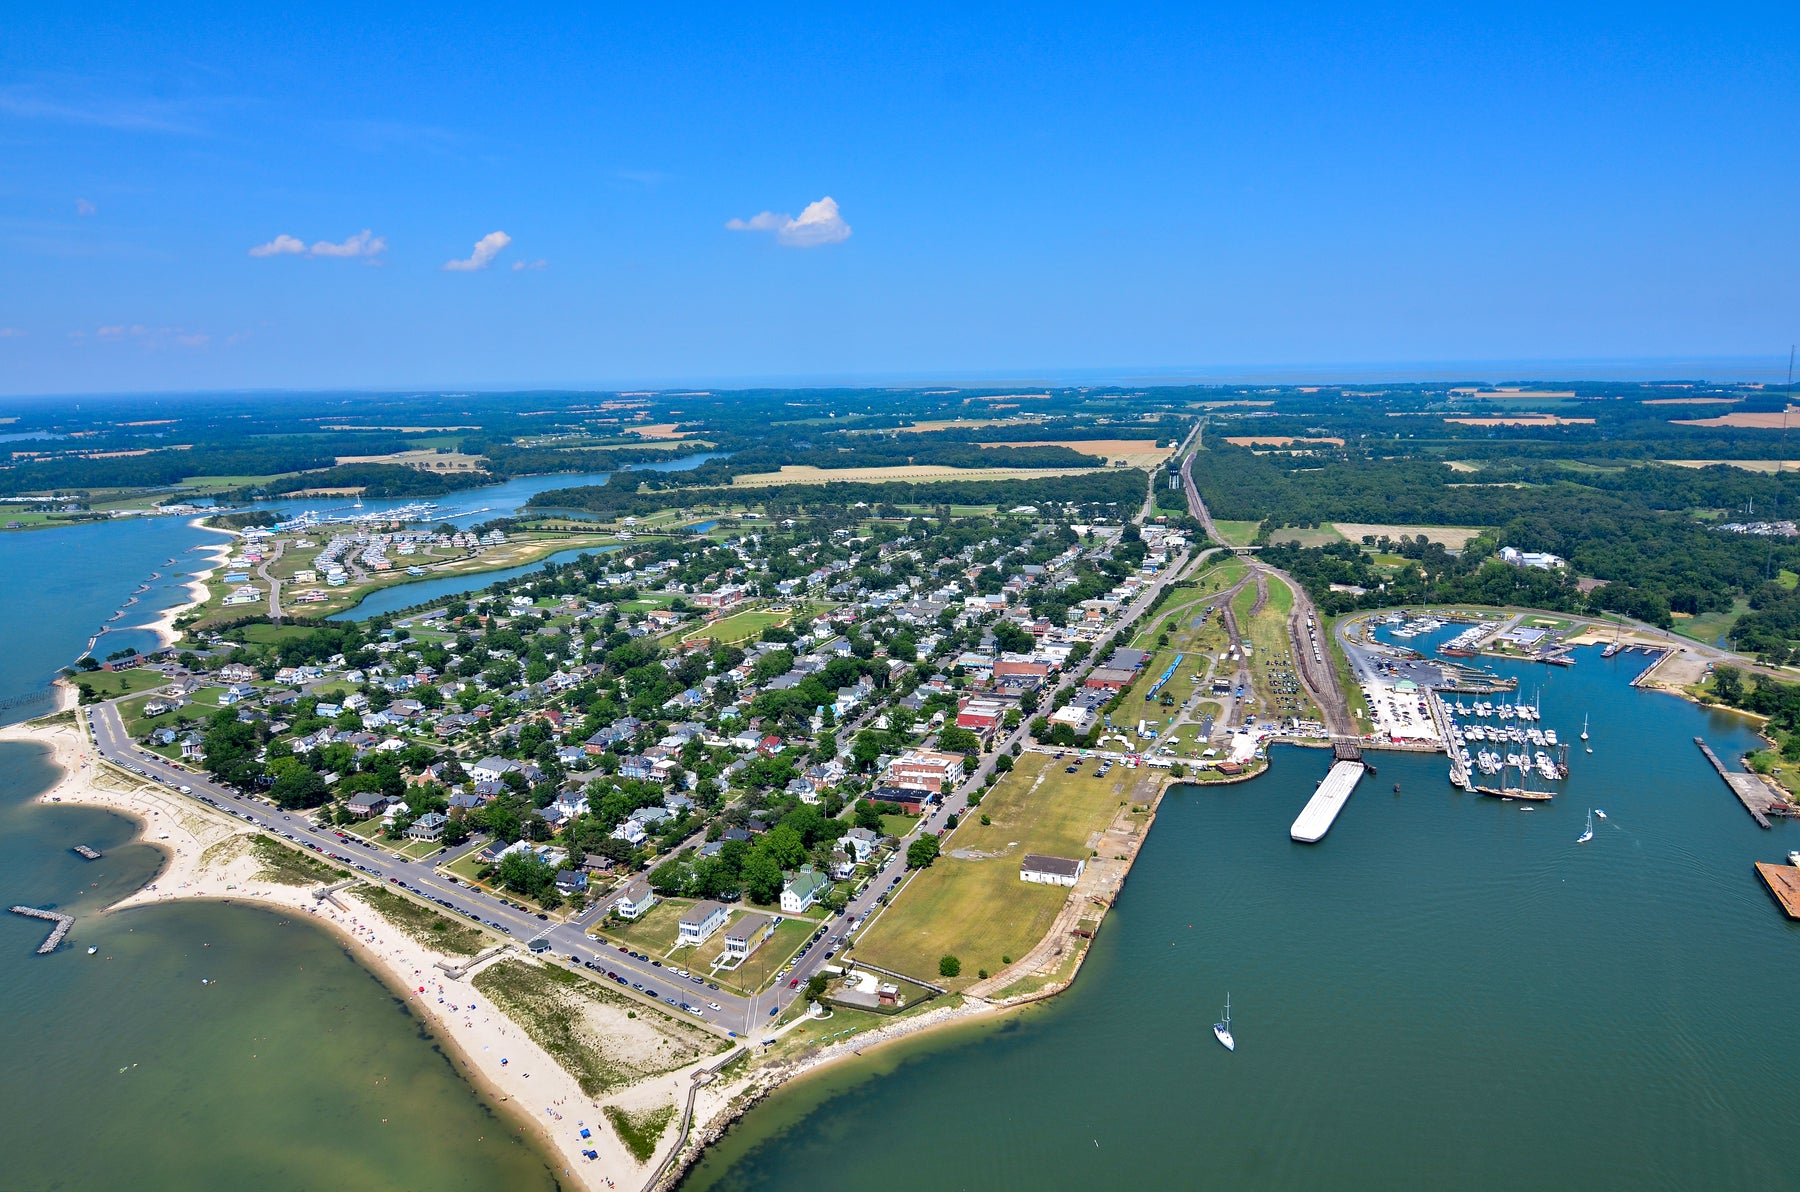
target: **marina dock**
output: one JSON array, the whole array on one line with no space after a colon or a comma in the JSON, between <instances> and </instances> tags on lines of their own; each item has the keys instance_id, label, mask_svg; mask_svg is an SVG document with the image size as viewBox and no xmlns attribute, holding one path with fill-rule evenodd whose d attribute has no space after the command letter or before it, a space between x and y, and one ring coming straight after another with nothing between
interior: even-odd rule
<instances>
[{"instance_id":1,"label":"marina dock","mask_svg":"<svg viewBox=\"0 0 1800 1192\"><path fill-rule=\"evenodd\" d=\"M1366 770L1360 756L1344 757L1345 750L1339 750L1336 761L1292 826L1291 838L1297 842L1316 843L1326 835Z\"/></svg>"},{"instance_id":2,"label":"marina dock","mask_svg":"<svg viewBox=\"0 0 1800 1192\"><path fill-rule=\"evenodd\" d=\"M1790 919L1800 920L1800 868L1790 864L1780 864L1765 862L1755 862L1755 869L1772 895Z\"/></svg>"},{"instance_id":3,"label":"marina dock","mask_svg":"<svg viewBox=\"0 0 1800 1192\"><path fill-rule=\"evenodd\" d=\"M102 855L99 851L83 844L72 846L72 851L84 859L89 861L101 859Z\"/></svg>"},{"instance_id":4,"label":"marina dock","mask_svg":"<svg viewBox=\"0 0 1800 1192\"><path fill-rule=\"evenodd\" d=\"M1750 773L1730 771L1701 737L1694 737L1695 743L1731 789L1747 811L1761 828L1767 829L1771 827L1765 813L1769 811L1772 798L1767 786L1759 776Z\"/></svg>"},{"instance_id":5,"label":"marina dock","mask_svg":"<svg viewBox=\"0 0 1800 1192\"><path fill-rule=\"evenodd\" d=\"M36 951L39 955L52 953L60 944L72 926L75 918L57 912L18 905L10 907L11 913L55 922L55 926L49 935Z\"/></svg>"}]
</instances>

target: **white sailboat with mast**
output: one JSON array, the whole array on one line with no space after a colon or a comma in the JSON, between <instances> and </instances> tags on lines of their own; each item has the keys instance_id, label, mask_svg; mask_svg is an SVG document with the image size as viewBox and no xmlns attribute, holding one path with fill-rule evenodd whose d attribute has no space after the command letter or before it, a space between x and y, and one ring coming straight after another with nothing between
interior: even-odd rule
<instances>
[{"instance_id":1,"label":"white sailboat with mast","mask_svg":"<svg viewBox=\"0 0 1800 1192\"><path fill-rule=\"evenodd\" d=\"M1214 1023L1213 1030L1220 1043L1229 1051L1235 1051L1235 1042L1230 1029L1230 999L1228 991L1226 1002L1223 1021Z\"/></svg>"},{"instance_id":2,"label":"white sailboat with mast","mask_svg":"<svg viewBox=\"0 0 1800 1192\"><path fill-rule=\"evenodd\" d=\"M1578 838L1577 843L1587 843L1593 838L1594 832L1593 828L1594 812L1590 809L1587 819L1587 825L1583 834Z\"/></svg>"}]
</instances>

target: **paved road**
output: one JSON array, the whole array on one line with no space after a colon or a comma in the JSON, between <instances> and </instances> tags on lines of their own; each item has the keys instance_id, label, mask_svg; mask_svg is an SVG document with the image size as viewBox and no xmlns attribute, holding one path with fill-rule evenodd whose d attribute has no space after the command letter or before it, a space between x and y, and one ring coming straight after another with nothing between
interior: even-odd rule
<instances>
[{"instance_id":1,"label":"paved road","mask_svg":"<svg viewBox=\"0 0 1800 1192\"><path fill-rule=\"evenodd\" d=\"M494 896L458 883L435 872L432 861L407 861L375 846L310 826L303 816L285 812L262 799L244 796L205 777L137 747L127 734L115 705L103 702L87 709L99 756L173 787L188 786L193 796L269 832L315 849L380 881L388 882L485 924L521 943L543 936L558 956L595 960L633 982L704 1009L700 1017L715 1028L746 1034L759 1029L771 1006L786 1007L798 994L784 983L779 991L751 999L693 983L647 961L635 961L611 947L589 940L579 926L543 920ZM806 975L821 961L824 949L816 948L807 956ZM604 977L581 968L582 973L609 984ZM708 1001L720 1004L716 1012L705 1005Z\"/></svg>"}]
</instances>

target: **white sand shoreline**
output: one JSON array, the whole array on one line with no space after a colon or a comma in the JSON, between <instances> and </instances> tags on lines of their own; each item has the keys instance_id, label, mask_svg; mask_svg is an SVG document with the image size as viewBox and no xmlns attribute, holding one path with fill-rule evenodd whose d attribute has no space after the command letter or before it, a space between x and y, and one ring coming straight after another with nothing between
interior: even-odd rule
<instances>
[{"instance_id":1,"label":"white sand shoreline","mask_svg":"<svg viewBox=\"0 0 1800 1192\"><path fill-rule=\"evenodd\" d=\"M172 605L162 611L154 620L138 627L157 633L161 647L172 646L181 636L174 626L175 619L204 602L210 597L209 581L231 556L238 532L207 525L204 518L193 518L188 524L196 529L228 536L225 541L200 546L200 551L209 557L207 566L192 573L185 585L188 598L186 602Z\"/></svg>"},{"instance_id":2,"label":"white sand shoreline","mask_svg":"<svg viewBox=\"0 0 1800 1192\"><path fill-rule=\"evenodd\" d=\"M201 899L245 902L306 916L346 944L348 953L382 979L428 1025L472 1085L520 1129L532 1128L543 1141L545 1158L573 1185L591 1189L639 1187L673 1142L672 1130L648 1165L636 1162L602 1115L601 1103L583 1093L574 1077L465 980L453 980L436 966L440 960L453 965L468 958L446 956L423 946L346 891L338 897L342 907L317 900L312 886L293 886L257 878L261 865L246 846L255 832L165 787L131 783L129 776L97 764L92 746L79 726L16 724L0 729L0 740L23 741L50 747L61 776L37 801L103 807L137 821L143 839L166 854L166 863L147 886L107 908L109 914L172 900ZM604 1101L636 1109L685 1100L691 1065L608 1095ZM60 706L67 711L75 701L65 685L59 685ZM582 1148L596 1149L599 1160L584 1159ZM577 1137L584 1124L592 1133L588 1140Z\"/></svg>"}]
</instances>

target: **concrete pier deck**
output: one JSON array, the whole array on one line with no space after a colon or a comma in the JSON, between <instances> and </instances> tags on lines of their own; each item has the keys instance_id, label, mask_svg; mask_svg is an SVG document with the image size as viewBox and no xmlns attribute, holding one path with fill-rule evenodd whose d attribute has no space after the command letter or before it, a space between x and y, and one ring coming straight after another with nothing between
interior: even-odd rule
<instances>
[{"instance_id":1,"label":"concrete pier deck","mask_svg":"<svg viewBox=\"0 0 1800 1192\"><path fill-rule=\"evenodd\" d=\"M1325 836L1365 771L1362 761L1336 761L1290 829L1292 840L1314 844Z\"/></svg>"},{"instance_id":2,"label":"concrete pier deck","mask_svg":"<svg viewBox=\"0 0 1800 1192\"><path fill-rule=\"evenodd\" d=\"M1800 868L1790 864L1780 864L1765 862L1756 862L1755 867L1759 875L1789 919L1800 920Z\"/></svg>"},{"instance_id":3,"label":"concrete pier deck","mask_svg":"<svg viewBox=\"0 0 1800 1192\"><path fill-rule=\"evenodd\" d=\"M1773 798L1764 782L1757 774L1729 771L1702 738L1696 736L1695 743L1731 789L1748 812L1760 827L1768 830L1771 826L1765 815Z\"/></svg>"}]
</instances>

